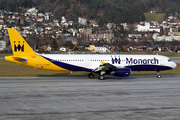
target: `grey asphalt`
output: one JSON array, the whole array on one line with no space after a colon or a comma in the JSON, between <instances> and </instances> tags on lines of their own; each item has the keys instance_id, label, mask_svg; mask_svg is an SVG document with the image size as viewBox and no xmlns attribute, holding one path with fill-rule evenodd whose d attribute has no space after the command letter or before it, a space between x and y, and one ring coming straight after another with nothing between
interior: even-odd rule
<instances>
[{"instance_id":1,"label":"grey asphalt","mask_svg":"<svg viewBox=\"0 0 180 120\"><path fill-rule=\"evenodd\" d=\"M14 77L10 78L4 77L0 78L0 120L180 120L180 75L162 75L162 78L156 78L156 75L141 75L139 76L132 76L125 78L112 77L108 77L108 79L101 81L96 78L92 79L88 79L86 76L56 77Z\"/></svg>"}]
</instances>

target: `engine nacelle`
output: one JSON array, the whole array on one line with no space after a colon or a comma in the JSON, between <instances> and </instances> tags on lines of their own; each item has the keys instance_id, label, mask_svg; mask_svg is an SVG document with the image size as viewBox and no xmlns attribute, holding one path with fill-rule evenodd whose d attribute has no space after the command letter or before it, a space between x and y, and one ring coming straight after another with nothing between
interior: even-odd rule
<instances>
[{"instance_id":1,"label":"engine nacelle","mask_svg":"<svg viewBox=\"0 0 180 120\"><path fill-rule=\"evenodd\" d=\"M110 75L115 76L121 77L125 77L130 76L131 72L131 69L129 68L119 68L121 69L116 69L116 70L111 72Z\"/></svg>"}]
</instances>

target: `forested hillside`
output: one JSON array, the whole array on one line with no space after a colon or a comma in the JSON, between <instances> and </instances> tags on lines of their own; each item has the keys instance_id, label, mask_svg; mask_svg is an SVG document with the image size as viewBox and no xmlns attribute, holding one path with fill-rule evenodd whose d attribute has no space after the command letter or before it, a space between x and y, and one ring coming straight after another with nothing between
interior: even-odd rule
<instances>
[{"instance_id":1,"label":"forested hillside","mask_svg":"<svg viewBox=\"0 0 180 120\"><path fill-rule=\"evenodd\" d=\"M60 19L61 16L64 16L69 20L77 21L77 17L84 17L88 19L94 19L99 20L97 19L103 18L104 22L112 22L116 23L125 22L132 23L141 21L145 20L144 14L142 13L152 10L154 10L161 13L172 14L180 13L180 0L42 0L1 0L0 3L0 8L1 10L16 11L20 11L25 12L28 8L35 7L41 12L53 12L56 18Z\"/></svg>"}]
</instances>

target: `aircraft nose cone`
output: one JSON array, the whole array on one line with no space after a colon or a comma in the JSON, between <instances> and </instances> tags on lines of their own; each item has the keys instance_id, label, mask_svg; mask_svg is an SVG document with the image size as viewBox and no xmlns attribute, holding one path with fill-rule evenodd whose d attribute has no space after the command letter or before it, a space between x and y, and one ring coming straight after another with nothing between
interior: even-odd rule
<instances>
[{"instance_id":1,"label":"aircraft nose cone","mask_svg":"<svg viewBox=\"0 0 180 120\"><path fill-rule=\"evenodd\" d=\"M172 65L173 69L177 67L178 63L173 62L173 67Z\"/></svg>"}]
</instances>

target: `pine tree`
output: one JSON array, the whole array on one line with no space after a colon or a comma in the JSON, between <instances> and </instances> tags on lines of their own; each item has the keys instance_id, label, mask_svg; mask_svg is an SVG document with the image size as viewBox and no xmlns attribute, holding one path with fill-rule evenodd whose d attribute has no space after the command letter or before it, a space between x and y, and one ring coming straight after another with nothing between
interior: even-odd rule
<instances>
[{"instance_id":1,"label":"pine tree","mask_svg":"<svg viewBox=\"0 0 180 120\"><path fill-rule=\"evenodd\" d=\"M57 51L58 49L58 45L55 39L54 38L51 44L52 49L53 51Z\"/></svg>"},{"instance_id":2,"label":"pine tree","mask_svg":"<svg viewBox=\"0 0 180 120\"><path fill-rule=\"evenodd\" d=\"M104 22L103 18L100 18L98 24L101 29L104 25Z\"/></svg>"}]
</instances>

